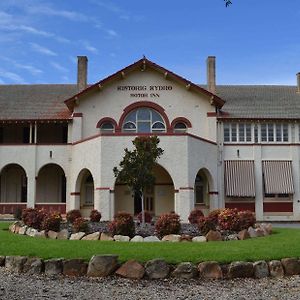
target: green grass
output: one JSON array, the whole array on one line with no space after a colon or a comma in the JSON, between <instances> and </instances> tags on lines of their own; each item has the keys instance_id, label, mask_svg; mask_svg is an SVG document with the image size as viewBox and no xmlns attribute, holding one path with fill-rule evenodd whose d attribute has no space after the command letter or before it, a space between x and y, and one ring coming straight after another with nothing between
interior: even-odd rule
<instances>
[{"instance_id":1,"label":"green grass","mask_svg":"<svg viewBox=\"0 0 300 300\"><path fill-rule=\"evenodd\" d=\"M65 258L82 258L88 261L94 254L115 254L119 255L119 260L123 262L130 259L135 259L141 262L144 262L153 258L163 258L170 263L177 263L187 261L195 263L203 261L213 260L222 263L227 263L233 261L252 261L278 259L286 257L300 257L300 229L276 229L271 236L240 241L197 243L139 243L92 241L77 241L61 240L39 239L10 233L8 230L9 223L5 222L0 222L0 255L13 255L36 256L44 259L64 257Z\"/></svg>"}]
</instances>

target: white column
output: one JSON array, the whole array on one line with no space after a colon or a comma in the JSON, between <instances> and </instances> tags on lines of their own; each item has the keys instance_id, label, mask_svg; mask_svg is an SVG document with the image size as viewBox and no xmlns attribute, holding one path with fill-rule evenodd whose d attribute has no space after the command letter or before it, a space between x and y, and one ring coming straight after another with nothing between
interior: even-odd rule
<instances>
[{"instance_id":1,"label":"white column","mask_svg":"<svg viewBox=\"0 0 300 300\"><path fill-rule=\"evenodd\" d=\"M110 189L106 188L104 189L99 189L95 190L94 204L94 208L101 212L103 221L111 220L113 217L114 211L113 213L114 207L114 198L113 193L111 193Z\"/></svg>"},{"instance_id":2,"label":"white column","mask_svg":"<svg viewBox=\"0 0 300 300\"><path fill-rule=\"evenodd\" d=\"M293 216L294 220L300 220L300 178L299 174L300 170L299 153L299 147L297 146L292 146L292 166L293 182L294 186L293 205Z\"/></svg>"},{"instance_id":3,"label":"white column","mask_svg":"<svg viewBox=\"0 0 300 300\"><path fill-rule=\"evenodd\" d=\"M263 186L262 165L262 163L261 146L254 146L254 163L255 183L255 195L256 193L255 201L255 205L256 219L259 220L263 220L263 201L264 197Z\"/></svg>"},{"instance_id":4,"label":"white column","mask_svg":"<svg viewBox=\"0 0 300 300\"><path fill-rule=\"evenodd\" d=\"M37 122L35 122L34 127L34 142L36 145L37 141Z\"/></svg>"},{"instance_id":5,"label":"white column","mask_svg":"<svg viewBox=\"0 0 300 300\"><path fill-rule=\"evenodd\" d=\"M29 143L31 144L32 143L33 129L32 123L30 123L30 127L29 138Z\"/></svg>"},{"instance_id":6,"label":"white column","mask_svg":"<svg viewBox=\"0 0 300 300\"><path fill-rule=\"evenodd\" d=\"M72 141L70 142L75 142L81 140L82 138L82 115L80 115L74 114L72 125Z\"/></svg>"},{"instance_id":7,"label":"white column","mask_svg":"<svg viewBox=\"0 0 300 300\"><path fill-rule=\"evenodd\" d=\"M27 174L27 207L30 208L34 208L35 206L36 188L36 178L34 173L30 173L32 174Z\"/></svg>"},{"instance_id":8,"label":"white column","mask_svg":"<svg viewBox=\"0 0 300 300\"><path fill-rule=\"evenodd\" d=\"M191 211L194 207L194 189L192 188L189 188L185 189L179 189L179 193L177 193L176 199L176 203L175 212L180 215L181 221L184 222L188 222L188 218Z\"/></svg>"}]
</instances>

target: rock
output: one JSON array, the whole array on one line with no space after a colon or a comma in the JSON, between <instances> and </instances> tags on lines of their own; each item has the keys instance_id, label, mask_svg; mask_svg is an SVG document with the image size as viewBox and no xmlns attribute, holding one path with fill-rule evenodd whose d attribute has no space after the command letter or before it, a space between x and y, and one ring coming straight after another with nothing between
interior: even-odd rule
<instances>
[{"instance_id":1,"label":"rock","mask_svg":"<svg viewBox=\"0 0 300 300\"><path fill-rule=\"evenodd\" d=\"M155 236L148 236L144 238L144 242L161 242L159 238Z\"/></svg>"},{"instance_id":2,"label":"rock","mask_svg":"<svg viewBox=\"0 0 300 300\"><path fill-rule=\"evenodd\" d=\"M179 264L178 264L176 268L172 273L172 276L184 279L189 279L194 278L198 275L198 271L196 266L189 262L183 262Z\"/></svg>"},{"instance_id":3,"label":"rock","mask_svg":"<svg viewBox=\"0 0 300 300\"><path fill-rule=\"evenodd\" d=\"M260 228L256 228L255 230L256 234L257 237L261 237L265 236L264 230Z\"/></svg>"},{"instance_id":4,"label":"rock","mask_svg":"<svg viewBox=\"0 0 300 300\"><path fill-rule=\"evenodd\" d=\"M94 255L91 259L89 263L87 272L87 276L94 277L104 277L109 275L113 273L117 267L118 261L118 256L116 255Z\"/></svg>"},{"instance_id":5,"label":"rock","mask_svg":"<svg viewBox=\"0 0 300 300\"><path fill-rule=\"evenodd\" d=\"M88 264L82 259L71 259L67 260L64 260L63 263L63 275L70 276L84 276L87 274L87 270Z\"/></svg>"},{"instance_id":6,"label":"rock","mask_svg":"<svg viewBox=\"0 0 300 300\"><path fill-rule=\"evenodd\" d=\"M14 223L9 226L9 230L10 232L18 234L19 230L22 226L21 222L19 221L15 221Z\"/></svg>"},{"instance_id":7,"label":"rock","mask_svg":"<svg viewBox=\"0 0 300 300\"><path fill-rule=\"evenodd\" d=\"M63 259L50 259L45 261L44 260L45 266L45 274L48 275L57 275L62 273L63 269Z\"/></svg>"},{"instance_id":8,"label":"rock","mask_svg":"<svg viewBox=\"0 0 300 300\"><path fill-rule=\"evenodd\" d=\"M222 270L220 266L217 262L213 261L206 261L208 262L203 262L198 265L199 274L201 278L208 279L219 279L223 278L223 275Z\"/></svg>"},{"instance_id":9,"label":"rock","mask_svg":"<svg viewBox=\"0 0 300 300\"><path fill-rule=\"evenodd\" d=\"M206 240L209 241L222 241L222 237L220 232L211 230L206 234Z\"/></svg>"},{"instance_id":10,"label":"rock","mask_svg":"<svg viewBox=\"0 0 300 300\"><path fill-rule=\"evenodd\" d=\"M240 278L253 277L254 272L253 265L252 263L248 262L232 262L229 267L228 273L228 277L231 278Z\"/></svg>"},{"instance_id":11,"label":"rock","mask_svg":"<svg viewBox=\"0 0 300 300\"><path fill-rule=\"evenodd\" d=\"M250 236L247 229L245 229L241 231L238 233L238 239L241 240L249 239L250 237Z\"/></svg>"},{"instance_id":12,"label":"rock","mask_svg":"<svg viewBox=\"0 0 300 300\"><path fill-rule=\"evenodd\" d=\"M284 270L282 265L280 261L278 260L273 260L269 262L269 266L270 276L273 277L279 278L284 276Z\"/></svg>"},{"instance_id":13,"label":"rock","mask_svg":"<svg viewBox=\"0 0 300 300\"><path fill-rule=\"evenodd\" d=\"M264 278L269 276L269 268L267 263L265 262L267 261L258 261L253 263L254 273L254 277L260 279L260 278Z\"/></svg>"},{"instance_id":14,"label":"rock","mask_svg":"<svg viewBox=\"0 0 300 300\"><path fill-rule=\"evenodd\" d=\"M248 229L248 231L250 238L254 238L257 237L257 234L254 228L250 226Z\"/></svg>"},{"instance_id":15,"label":"rock","mask_svg":"<svg viewBox=\"0 0 300 300\"><path fill-rule=\"evenodd\" d=\"M27 257L21 256L6 256L5 263L5 268L9 270L9 271L16 272L20 273L23 272L23 268L25 263L26 263L27 259Z\"/></svg>"},{"instance_id":16,"label":"rock","mask_svg":"<svg viewBox=\"0 0 300 300\"><path fill-rule=\"evenodd\" d=\"M143 266L141 264L134 260L129 260L120 267L115 273L120 276L127 278L134 279L140 279L144 276L145 272L145 270Z\"/></svg>"},{"instance_id":17,"label":"rock","mask_svg":"<svg viewBox=\"0 0 300 300\"><path fill-rule=\"evenodd\" d=\"M181 237L180 235L170 234L171 235L167 235L162 238L162 241L173 242L179 242Z\"/></svg>"},{"instance_id":18,"label":"rock","mask_svg":"<svg viewBox=\"0 0 300 300\"><path fill-rule=\"evenodd\" d=\"M137 235L133 237L130 241L131 242L143 242L144 240L145 239L141 236Z\"/></svg>"},{"instance_id":19,"label":"rock","mask_svg":"<svg viewBox=\"0 0 300 300\"><path fill-rule=\"evenodd\" d=\"M113 241L114 239L112 237L105 233L101 233L100 238L101 241Z\"/></svg>"},{"instance_id":20,"label":"rock","mask_svg":"<svg viewBox=\"0 0 300 300\"><path fill-rule=\"evenodd\" d=\"M62 240L67 240L69 236L69 233L67 229L65 229L61 230L59 233L58 231L57 238L57 239Z\"/></svg>"},{"instance_id":21,"label":"rock","mask_svg":"<svg viewBox=\"0 0 300 300\"><path fill-rule=\"evenodd\" d=\"M148 261L145 265L145 271L148 278L153 279L163 279L167 277L170 271L170 266L162 259L155 259Z\"/></svg>"},{"instance_id":22,"label":"rock","mask_svg":"<svg viewBox=\"0 0 300 300\"><path fill-rule=\"evenodd\" d=\"M86 235L85 232L79 232L77 233L71 234L70 239L71 240L80 240Z\"/></svg>"},{"instance_id":23,"label":"rock","mask_svg":"<svg viewBox=\"0 0 300 300\"><path fill-rule=\"evenodd\" d=\"M39 258L28 258L24 265L23 270L23 272L30 274L28 275L38 274L42 273L43 269L44 269L44 265L43 261Z\"/></svg>"},{"instance_id":24,"label":"rock","mask_svg":"<svg viewBox=\"0 0 300 300\"><path fill-rule=\"evenodd\" d=\"M298 259L294 258L283 258L285 259L281 259L281 261L285 274L285 275L289 276L294 275L299 275L300 273L300 263Z\"/></svg>"},{"instance_id":25,"label":"rock","mask_svg":"<svg viewBox=\"0 0 300 300\"><path fill-rule=\"evenodd\" d=\"M234 240L238 240L238 235L236 234L231 234L227 236L226 236L225 240L228 241Z\"/></svg>"},{"instance_id":26,"label":"rock","mask_svg":"<svg viewBox=\"0 0 300 300\"><path fill-rule=\"evenodd\" d=\"M264 232L265 235L268 235L272 234L272 224L270 223L259 223L255 224L256 229L257 228L261 228Z\"/></svg>"},{"instance_id":27,"label":"rock","mask_svg":"<svg viewBox=\"0 0 300 300\"><path fill-rule=\"evenodd\" d=\"M129 236L118 235L114 235L113 239L117 242L129 242L130 238Z\"/></svg>"},{"instance_id":28,"label":"rock","mask_svg":"<svg viewBox=\"0 0 300 300\"><path fill-rule=\"evenodd\" d=\"M100 236L100 232L95 232L90 234L89 234L83 237L82 240L99 240Z\"/></svg>"},{"instance_id":29,"label":"rock","mask_svg":"<svg viewBox=\"0 0 300 300\"><path fill-rule=\"evenodd\" d=\"M191 242L192 240L192 236L191 236L187 234L183 234L182 236L181 234L180 241L181 242Z\"/></svg>"},{"instance_id":30,"label":"rock","mask_svg":"<svg viewBox=\"0 0 300 300\"><path fill-rule=\"evenodd\" d=\"M192 237L192 242L207 242L207 240L205 236L197 236L193 238Z\"/></svg>"},{"instance_id":31,"label":"rock","mask_svg":"<svg viewBox=\"0 0 300 300\"><path fill-rule=\"evenodd\" d=\"M45 230L41 230L43 231L37 231L35 235L34 236L34 237L41 238L47 238L47 236Z\"/></svg>"},{"instance_id":32,"label":"rock","mask_svg":"<svg viewBox=\"0 0 300 300\"><path fill-rule=\"evenodd\" d=\"M220 266L222 271L223 277L223 279L230 279L228 273L229 275L229 266L231 265L227 264L223 264L221 265Z\"/></svg>"},{"instance_id":33,"label":"rock","mask_svg":"<svg viewBox=\"0 0 300 300\"><path fill-rule=\"evenodd\" d=\"M58 235L58 232L56 232L51 230L50 229L47 233L48 238L53 239L57 239Z\"/></svg>"},{"instance_id":34,"label":"rock","mask_svg":"<svg viewBox=\"0 0 300 300\"><path fill-rule=\"evenodd\" d=\"M25 235L27 230L28 226L25 225L25 226L20 227L18 233L18 234L23 235Z\"/></svg>"},{"instance_id":35,"label":"rock","mask_svg":"<svg viewBox=\"0 0 300 300\"><path fill-rule=\"evenodd\" d=\"M5 256L0 256L0 267L6 266L5 265Z\"/></svg>"},{"instance_id":36,"label":"rock","mask_svg":"<svg viewBox=\"0 0 300 300\"><path fill-rule=\"evenodd\" d=\"M38 231L37 229L32 228L28 228L26 232L26 235L33 237L35 236Z\"/></svg>"}]
</instances>

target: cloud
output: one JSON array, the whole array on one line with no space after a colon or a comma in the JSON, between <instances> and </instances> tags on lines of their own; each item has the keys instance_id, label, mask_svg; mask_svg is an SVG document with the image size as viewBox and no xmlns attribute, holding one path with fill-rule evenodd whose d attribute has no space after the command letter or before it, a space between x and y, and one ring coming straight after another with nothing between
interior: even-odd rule
<instances>
[{"instance_id":1,"label":"cloud","mask_svg":"<svg viewBox=\"0 0 300 300\"><path fill-rule=\"evenodd\" d=\"M110 35L108 36L115 37L119 34L115 33L117 32L111 29L107 29L106 32Z\"/></svg>"},{"instance_id":2,"label":"cloud","mask_svg":"<svg viewBox=\"0 0 300 300\"><path fill-rule=\"evenodd\" d=\"M64 67L60 64L56 62L50 62L51 67L52 66L59 71L65 73L69 72L69 71L68 69Z\"/></svg>"},{"instance_id":3,"label":"cloud","mask_svg":"<svg viewBox=\"0 0 300 300\"><path fill-rule=\"evenodd\" d=\"M79 42L81 42L85 50L86 50L94 54L99 54L99 53L98 49L93 46L87 41L82 40Z\"/></svg>"},{"instance_id":4,"label":"cloud","mask_svg":"<svg viewBox=\"0 0 300 300\"><path fill-rule=\"evenodd\" d=\"M112 3L105 2L97 0L90 0L90 2L111 12L118 15L121 19L128 21L131 19L129 14L124 10L120 7Z\"/></svg>"},{"instance_id":5,"label":"cloud","mask_svg":"<svg viewBox=\"0 0 300 300\"><path fill-rule=\"evenodd\" d=\"M56 53L51 50L47 48L42 46L35 43L30 43L31 46L33 50L42 54L44 54L50 56L57 56L57 53Z\"/></svg>"},{"instance_id":6,"label":"cloud","mask_svg":"<svg viewBox=\"0 0 300 300\"><path fill-rule=\"evenodd\" d=\"M14 60L7 57L1 57L1 59L9 63L16 68L21 69L23 69L27 71L33 75L39 75L43 73L43 71L31 65L18 63L18 62Z\"/></svg>"},{"instance_id":7,"label":"cloud","mask_svg":"<svg viewBox=\"0 0 300 300\"><path fill-rule=\"evenodd\" d=\"M7 71L3 69L0 69L0 77L8 79L17 83L25 83L25 81L22 77L15 73Z\"/></svg>"}]
</instances>

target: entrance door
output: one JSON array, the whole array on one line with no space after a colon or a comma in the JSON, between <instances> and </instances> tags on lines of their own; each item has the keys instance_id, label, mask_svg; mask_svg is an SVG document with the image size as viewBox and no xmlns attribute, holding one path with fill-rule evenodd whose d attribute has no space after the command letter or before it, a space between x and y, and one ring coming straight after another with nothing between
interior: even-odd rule
<instances>
[{"instance_id":1,"label":"entrance door","mask_svg":"<svg viewBox=\"0 0 300 300\"><path fill-rule=\"evenodd\" d=\"M148 188L144 193L144 210L149 212L154 213L154 188ZM135 215L140 213L142 210L141 200L139 195L137 192L134 197L134 213Z\"/></svg>"}]
</instances>

